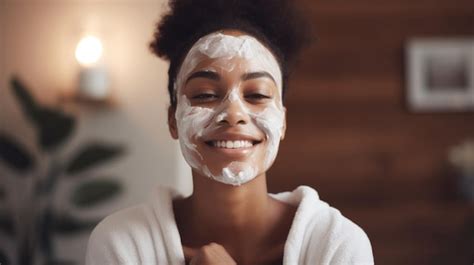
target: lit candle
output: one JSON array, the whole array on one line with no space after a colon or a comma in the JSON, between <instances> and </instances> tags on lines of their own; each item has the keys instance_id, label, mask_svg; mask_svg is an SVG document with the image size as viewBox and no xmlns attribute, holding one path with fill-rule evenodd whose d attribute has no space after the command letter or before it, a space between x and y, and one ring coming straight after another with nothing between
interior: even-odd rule
<instances>
[{"instance_id":1,"label":"lit candle","mask_svg":"<svg viewBox=\"0 0 474 265\"><path fill-rule=\"evenodd\" d=\"M103 49L101 41L96 37L92 36L88 36L81 39L76 48L75 55L78 63L82 66L79 77L79 92L84 96L96 100L103 100L108 96L109 92L107 73L104 67L98 63L101 58Z\"/></svg>"}]
</instances>

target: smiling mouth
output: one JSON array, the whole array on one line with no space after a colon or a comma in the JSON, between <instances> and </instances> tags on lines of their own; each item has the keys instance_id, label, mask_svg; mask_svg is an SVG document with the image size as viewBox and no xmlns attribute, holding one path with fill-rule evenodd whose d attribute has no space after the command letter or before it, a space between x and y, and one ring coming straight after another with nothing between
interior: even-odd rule
<instances>
[{"instance_id":1,"label":"smiling mouth","mask_svg":"<svg viewBox=\"0 0 474 265\"><path fill-rule=\"evenodd\" d=\"M241 149L250 148L260 143L261 143L261 141L241 140L217 140L213 141L206 141L205 143L209 146L217 148L228 149Z\"/></svg>"}]
</instances>

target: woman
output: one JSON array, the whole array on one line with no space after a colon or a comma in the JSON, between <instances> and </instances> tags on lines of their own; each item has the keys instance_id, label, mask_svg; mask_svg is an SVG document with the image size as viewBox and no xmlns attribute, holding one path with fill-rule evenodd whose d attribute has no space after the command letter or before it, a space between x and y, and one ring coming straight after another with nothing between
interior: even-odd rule
<instances>
[{"instance_id":1,"label":"woman","mask_svg":"<svg viewBox=\"0 0 474 265\"><path fill-rule=\"evenodd\" d=\"M274 195L267 193L266 173L276 157L280 140L284 138L286 126L286 111L283 101L288 75L288 67L306 40L305 26L296 12L291 0L194 0L175 0L170 2L170 12L159 22L151 48L157 55L170 61L169 80L170 107L168 120L171 136L179 141L183 155L192 169L194 190L190 197L182 198L170 189L160 188L151 202L123 210L104 219L94 230L89 241L87 256L87 264L320 264L374 264L370 243L364 232L356 225L319 199L316 191L309 187L302 186L293 191Z\"/></svg>"}]
</instances>

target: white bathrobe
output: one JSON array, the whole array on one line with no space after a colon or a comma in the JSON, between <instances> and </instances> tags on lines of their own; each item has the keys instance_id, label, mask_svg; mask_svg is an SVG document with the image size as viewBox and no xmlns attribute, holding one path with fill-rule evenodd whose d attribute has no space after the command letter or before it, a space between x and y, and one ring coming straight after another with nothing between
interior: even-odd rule
<instances>
[{"instance_id":1,"label":"white bathrobe","mask_svg":"<svg viewBox=\"0 0 474 265\"><path fill-rule=\"evenodd\" d=\"M172 205L173 191L163 188L156 188L150 202L122 210L107 217L99 223L92 233L87 248L86 265L132 264L161 265L184 265L184 257L178 229L175 221ZM313 265L317 264L326 265L342 265L355 264L366 265L374 263L370 242L367 236L361 228L342 215L339 211L320 200L316 190L306 186L300 186L292 192L286 192L270 195L275 198L298 207L285 245L283 263L285 265Z\"/></svg>"}]
</instances>

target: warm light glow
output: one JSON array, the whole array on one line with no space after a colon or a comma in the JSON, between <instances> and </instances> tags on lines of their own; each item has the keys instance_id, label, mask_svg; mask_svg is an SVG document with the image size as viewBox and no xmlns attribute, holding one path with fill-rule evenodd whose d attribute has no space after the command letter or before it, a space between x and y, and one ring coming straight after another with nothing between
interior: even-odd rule
<instances>
[{"instance_id":1,"label":"warm light glow","mask_svg":"<svg viewBox=\"0 0 474 265\"><path fill-rule=\"evenodd\" d=\"M100 40L96 37L92 36L88 36L81 39L76 48L75 55L77 60L81 65L86 66L90 66L98 62L101 57L103 48L102 49L102 44Z\"/></svg>"}]
</instances>

